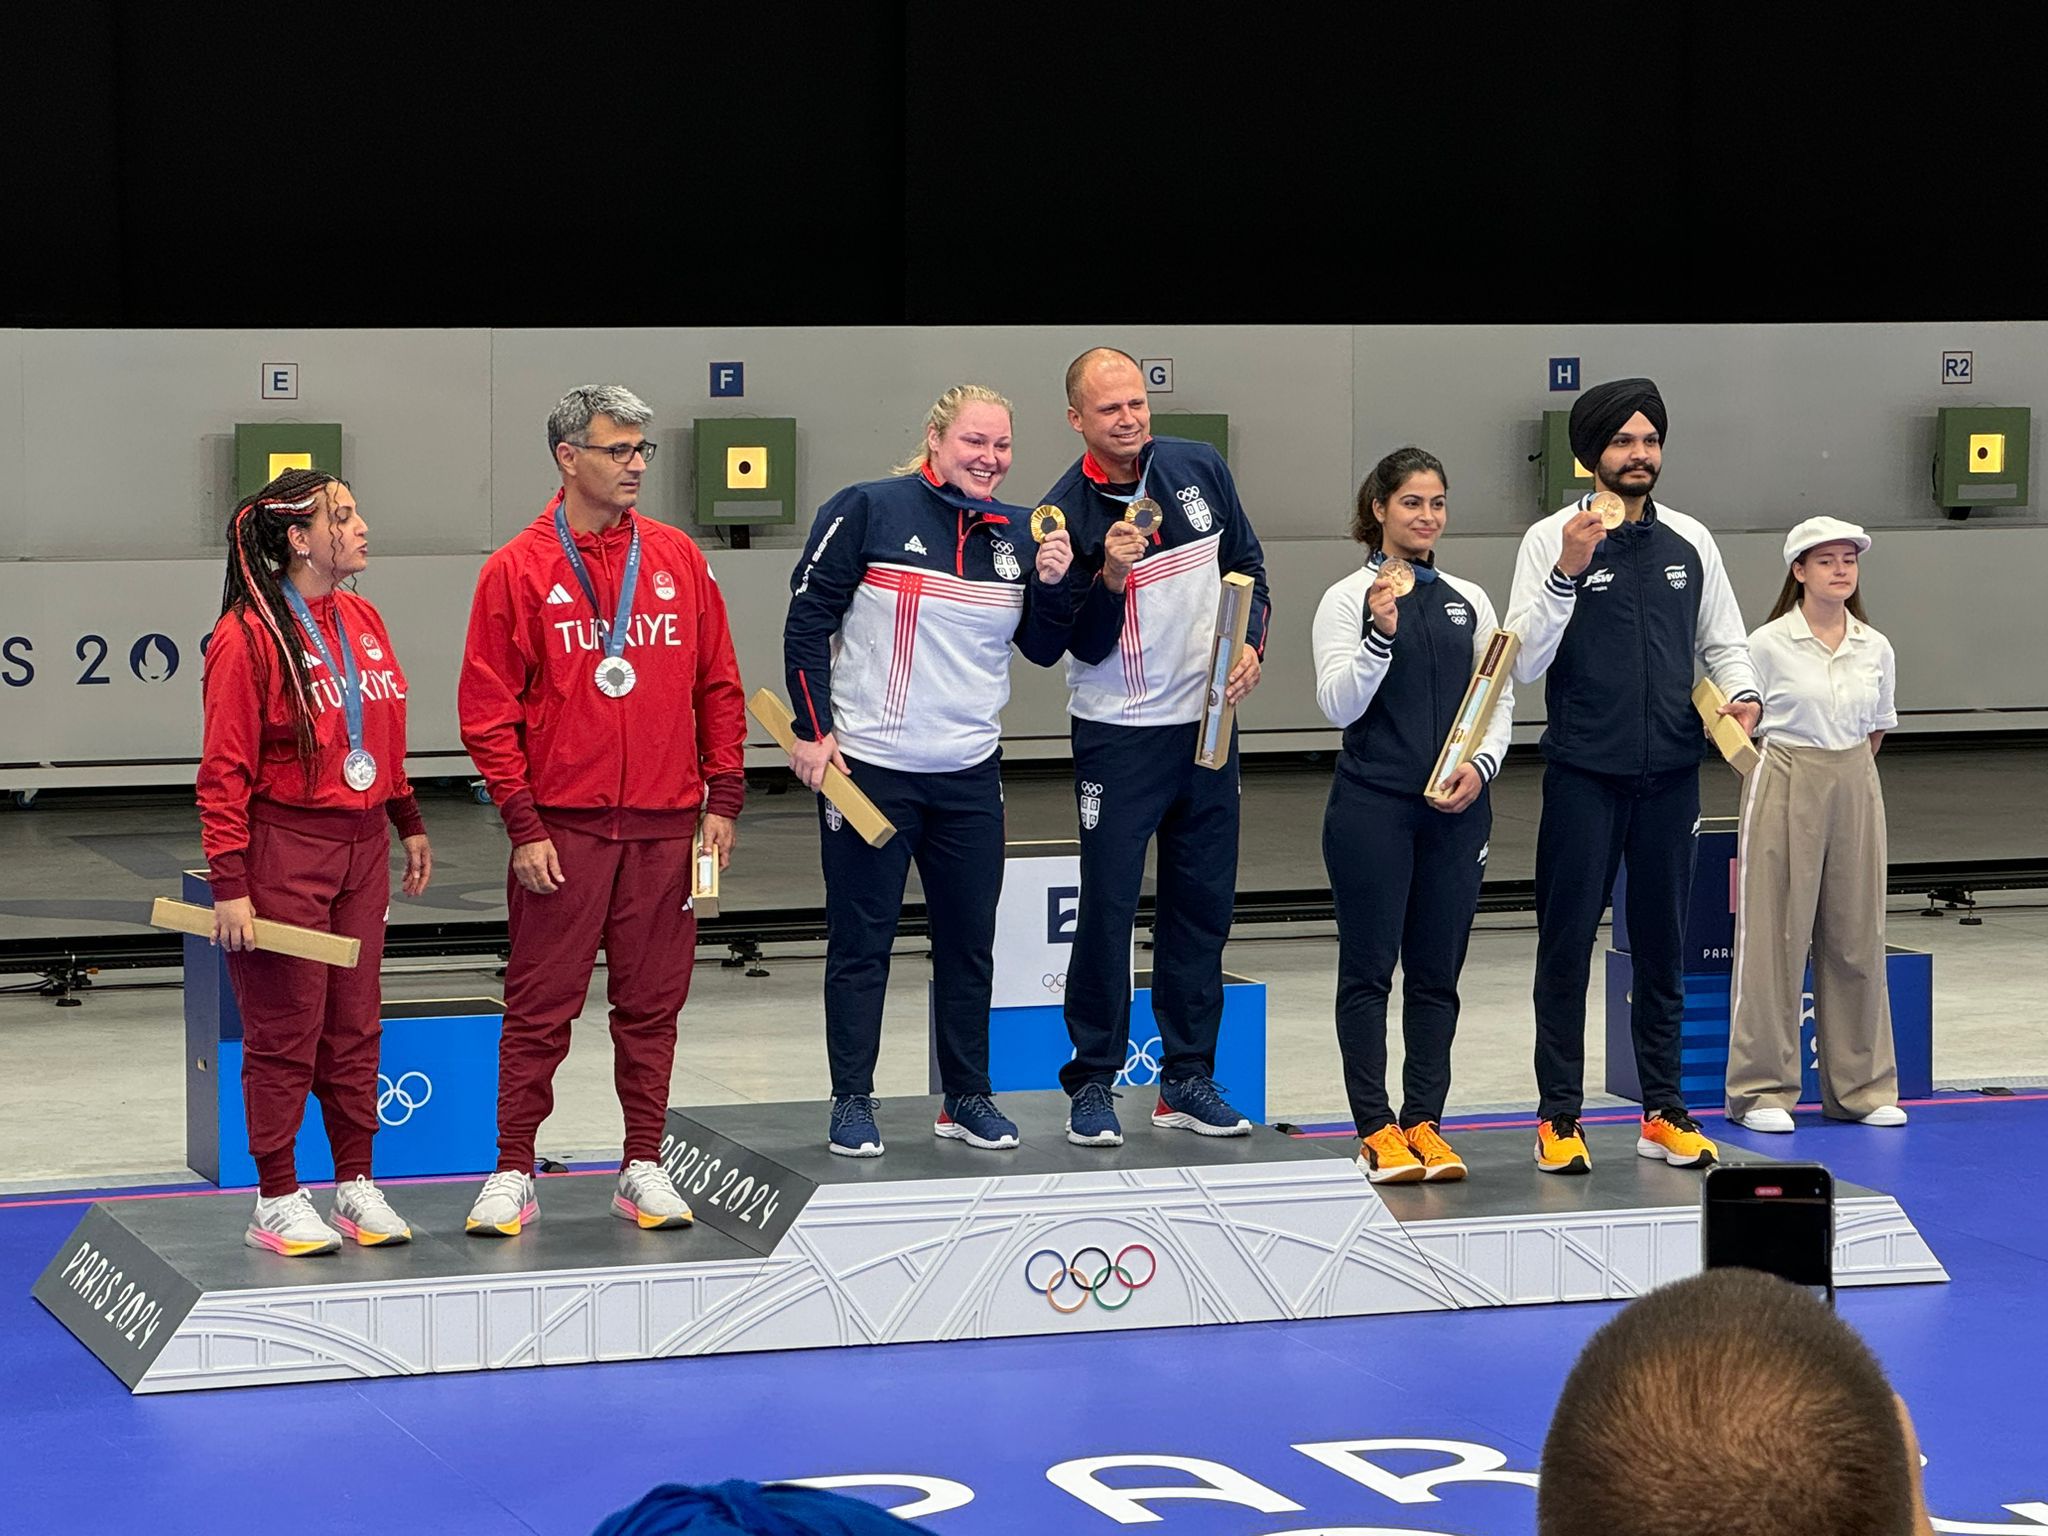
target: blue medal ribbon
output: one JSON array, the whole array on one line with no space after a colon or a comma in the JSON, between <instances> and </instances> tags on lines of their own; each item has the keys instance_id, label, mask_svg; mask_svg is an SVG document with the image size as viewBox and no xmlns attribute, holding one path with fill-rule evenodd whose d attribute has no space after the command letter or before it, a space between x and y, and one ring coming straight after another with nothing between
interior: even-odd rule
<instances>
[{"instance_id":1,"label":"blue medal ribbon","mask_svg":"<svg viewBox=\"0 0 2048 1536\"><path fill-rule=\"evenodd\" d=\"M1418 583L1428 583L1438 579L1438 574L1432 564L1412 560L1408 562ZM1375 553L1367 562L1367 569L1376 573L1389 557L1385 551L1381 550Z\"/></svg>"},{"instance_id":2,"label":"blue medal ribbon","mask_svg":"<svg viewBox=\"0 0 2048 1536\"><path fill-rule=\"evenodd\" d=\"M1149 481L1150 460L1148 457L1143 464L1140 478L1134 491L1127 495L1111 491L1104 485L1097 485L1097 490L1108 499L1128 506L1137 500L1145 498Z\"/></svg>"},{"instance_id":3,"label":"blue medal ribbon","mask_svg":"<svg viewBox=\"0 0 2048 1536\"><path fill-rule=\"evenodd\" d=\"M604 653L608 660L622 656L632 617L641 555L641 541L636 519L632 526L631 539L616 610L608 632L602 636ZM555 508L554 521L558 539L572 570L601 627L603 619L593 583L573 539L563 503L558 501Z\"/></svg>"},{"instance_id":4,"label":"blue medal ribbon","mask_svg":"<svg viewBox=\"0 0 2048 1536\"><path fill-rule=\"evenodd\" d=\"M325 637L304 597L287 578L280 585L297 619L317 650L331 677L339 677L342 696L346 731L350 749L349 757L368 756L363 747L363 696L356 659L336 602L335 611L343 668L337 669ZM367 789L368 784L352 787Z\"/></svg>"},{"instance_id":5,"label":"blue medal ribbon","mask_svg":"<svg viewBox=\"0 0 2048 1536\"><path fill-rule=\"evenodd\" d=\"M1144 456L1141 448L1141 457L1143 461L1140 478L1134 491L1127 495L1111 491L1104 485L1099 485L1095 488L1107 499L1123 504L1127 509L1142 500L1149 500L1147 493L1151 463L1150 458ZM1164 509L1154 502L1155 513L1150 527L1141 530L1154 544L1163 543L1162 525L1164 520Z\"/></svg>"}]
</instances>

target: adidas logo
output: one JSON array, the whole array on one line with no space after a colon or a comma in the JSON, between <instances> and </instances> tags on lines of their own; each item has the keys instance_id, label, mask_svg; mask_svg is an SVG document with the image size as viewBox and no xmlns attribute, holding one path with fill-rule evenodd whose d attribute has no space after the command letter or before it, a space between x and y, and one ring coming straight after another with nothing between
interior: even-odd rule
<instances>
[{"instance_id":1,"label":"adidas logo","mask_svg":"<svg viewBox=\"0 0 2048 1536\"><path fill-rule=\"evenodd\" d=\"M913 535L903 547L906 552L912 552L922 556L927 554L927 550L918 536Z\"/></svg>"},{"instance_id":2,"label":"adidas logo","mask_svg":"<svg viewBox=\"0 0 2048 1536\"><path fill-rule=\"evenodd\" d=\"M547 604L569 604L573 602L573 598L560 583L555 583L550 591L546 599Z\"/></svg>"}]
</instances>

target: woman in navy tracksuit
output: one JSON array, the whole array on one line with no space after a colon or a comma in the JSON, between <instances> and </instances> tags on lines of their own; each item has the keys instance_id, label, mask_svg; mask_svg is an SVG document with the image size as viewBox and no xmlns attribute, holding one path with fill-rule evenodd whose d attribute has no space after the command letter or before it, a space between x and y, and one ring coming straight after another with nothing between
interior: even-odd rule
<instances>
[{"instance_id":1,"label":"woman in navy tracksuit","mask_svg":"<svg viewBox=\"0 0 2048 1536\"><path fill-rule=\"evenodd\" d=\"M909 864L917 861L930 919L939 1066L945 1099L933 1133L983 1148L1015 1147L1018 1131L991 1100L987 1043L994 930L1004 859L999 740L1012 640L1042 665L1056 658L1071 615L1062 580L1072 554L1066 533L1054 532L1032 551L1027 512L993 500L1012 459L1012 409L1003 396L964 384L942 394L929 413L922 450L890 479L851 485L821 506L793 583L783 645L797 738L792 767L807 787L819 788L828 763L846 773L898 830L881 848L870 848L822 796L819 803L828 917L825 1010L833 1099L828 1137L834 1154L877 1157L883 1150L872 1093L884 997ZM1056 620L1050 637L1038 634L1042 611Z\"/></svg>"},{"instance_id":2,"label":"woman in navy tracksuit","mask_svg":"<svg viewBox=\"0 0 2048 1536\"><path fill-rule=\"evenodd\" d=\"M1361 1140L1359 1162L1374 1183L1461 1179L1467 1169L1439 1133L1459 1004L1457 988L1486 859L1491 819L1488 783L1498 769L1511 728L1512 690L1505 686L1476 754L1438 787L1444 799L1426 799L1424 791L1497 621L1483 589L1436 570L1433 551L1447 520L1447 478L1438 458L1409 446L1382 458L1360 489L1351 533L1371 553L1365 566L1328 589L1312 628L1319 706L1345 733L1324 821L1323 848L1337 910L1340 946L1336 1023L1350 1105ZM1387 1002L1396 959L1403 965L1404 1101L1397 1121L1385 1083ZM1406 595L1381 571L1389 557L1408 561L1415 581Z\"/></svg>"}]
</instances>

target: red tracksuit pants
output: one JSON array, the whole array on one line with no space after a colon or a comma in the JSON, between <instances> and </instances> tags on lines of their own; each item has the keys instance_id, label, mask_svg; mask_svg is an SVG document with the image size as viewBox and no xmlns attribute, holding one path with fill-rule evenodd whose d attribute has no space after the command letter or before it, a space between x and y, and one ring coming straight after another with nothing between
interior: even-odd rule
<instances>
[{"instance_id":1,"label":"red tracksuit pants","mask_svg":"<svg viewBox=\"0 0 2048 1536\"><path fill-rule=\"evenodd\" d=\"M349 842L316 836L284 822L252 818L247 867L254 911L259 917L355 937L362 943L359 964L351 970L254 949L227 955L228 969L243 1023L243 1085L249 1144L264 1197L276 1197L298 1189L294 1148L309 1091L321 1105L338 1181L370 1175L372 1139L379 1125L380 973L389 903L389 824L378 820L375 833Z\"/></svg>"},{"instance_id":2,"label":"red tracksuit pants","mask_svg":"<svg viewBox=\"0 0 2048 1536\"><path fill-rule=\"evenodd\" d=\"M678 1015L688 995L696 941L696 915L685 907L691 888L692 838L615 841L550 822L548 828L565 880L549 895L529 892L508 876L510 956L505 979L505 1012L500 1048L498 1169L532 1172L538 1127L553 1109L552 1077L569 1050L571 1025L585 1004L598 946L606 950L615 1086L624 1118L624 1162L658 1159L676 1043Z\"/></svg>"}]
</instances>

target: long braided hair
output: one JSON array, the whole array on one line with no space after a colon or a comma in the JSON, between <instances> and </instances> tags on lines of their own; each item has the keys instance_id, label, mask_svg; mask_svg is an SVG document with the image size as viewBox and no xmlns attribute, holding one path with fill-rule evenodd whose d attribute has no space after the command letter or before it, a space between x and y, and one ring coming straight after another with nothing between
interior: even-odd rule
<instances>
[{"instance_id":1,"label":"long braided hair","mask_svg":"<svg viewBox=\"0 0 2048 1536\"><path fill-rule=\"evenodd\" d=\"M316 515L332 508L331 486L347 484L331 473L291 468L237 504L228 529L228 548L221 615L239 612L244 622L260 627L270 639L290 686L300 760L310 763L315 751L314 711L303 643L295 635L296 624L282 589L293 554L289 537L292 527L312 529Z\"/></svg>"}]
</instances>

